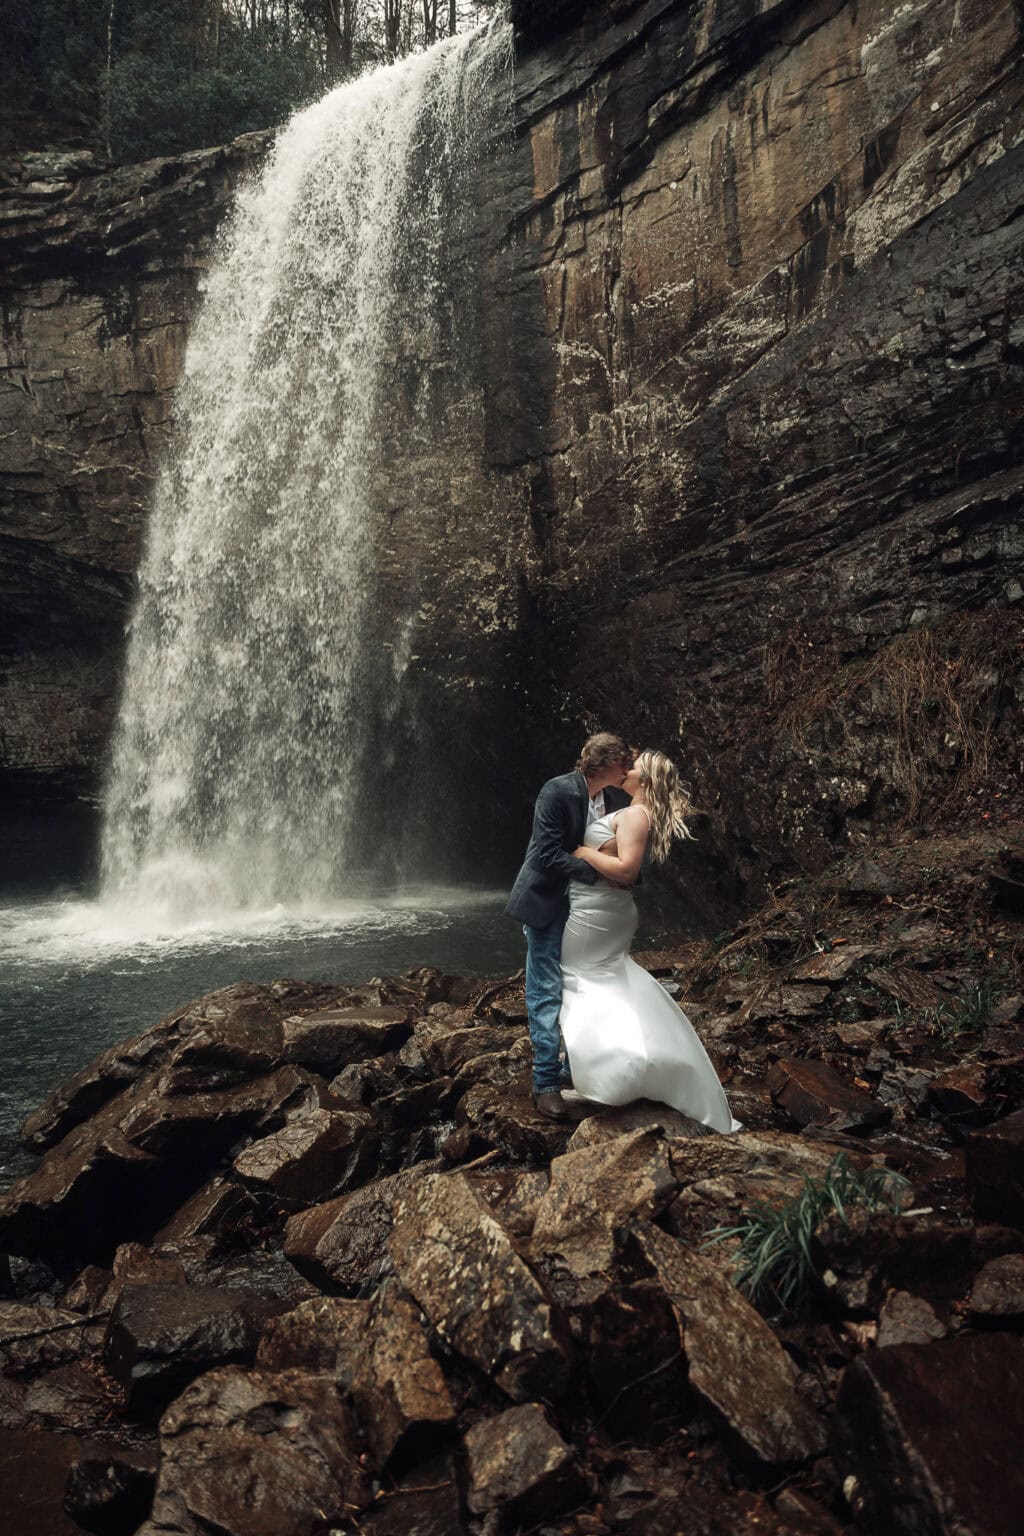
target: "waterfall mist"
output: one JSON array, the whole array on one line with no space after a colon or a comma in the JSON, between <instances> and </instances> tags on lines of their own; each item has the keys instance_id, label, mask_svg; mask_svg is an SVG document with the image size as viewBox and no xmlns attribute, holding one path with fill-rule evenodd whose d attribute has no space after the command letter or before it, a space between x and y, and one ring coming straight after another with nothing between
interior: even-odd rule
<instances>
[{"instance_id":1,"label":"waterfall mist","mask_svg":"<svg viewBox=\"0 0 1024 1536\"><path fill-rule=\"evenodd\" d=\"M344 892L354 870L385 869L391 858L386 829L405 809L394 787L408 774L411 745L396 728L415 625L415 601L403 617L381 600L377 553L387 540L389 453L396 429L428 437L436 428L432 375L458 367L468 274L460 268L458 232L472 198L488 84L509 63L510 28L497 22L342 86L294 118L279 136L261 176L241 191L191 333L176 408L176 441L158 482L130 632L126 679L106 793L102 857L103 897L178 914L320 903Z\"/></svg>"}]
</instances>

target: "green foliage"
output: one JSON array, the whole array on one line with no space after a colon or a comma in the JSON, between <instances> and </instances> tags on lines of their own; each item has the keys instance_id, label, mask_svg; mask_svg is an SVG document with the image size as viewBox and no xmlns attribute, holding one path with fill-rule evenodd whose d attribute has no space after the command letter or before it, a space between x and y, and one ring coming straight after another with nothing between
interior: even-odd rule
<instances>
[{"instance_id":1,"label":"green foliage","mask_svg":"<svg viewBox=\"0 0 1024 1536\"><path fill-rule=\"evenodd\" d=\"M938 1034L943 1045L948 1046L954 1045L961 1035L972 1033L982 1028L989 1018L999 995L991 976L985 975L978 983L971 987L955 1002L941 1004L938 1008L927 1011L926 1018Z\"/></svg>"},{"instance_id":2,"label":"green foliage","mask_svg":"<svg viewBox=\"0 0 1024 1536\"><path fill-rule=\"evenodd\" d=\"M143 158L150 155L179 153L193 147L226 141L240 134L278 124L299 104L313 97L320 87L315 59L292 50L254 50L236 37L225 40L216 63L191 71L183 70L175 49L167 47L129 53L115 63L110 73L109 126L111 147L119 158Z\"/></svg>"},{"instance_id":3,"label":"green foliage","mask_svg":"<svg viewBox=\"0 0 1024 1536\"><path fill-rule=\"evenodd\" d=\"M838 1153L820 1180L805 1178L803 1191L778 1208L763 1202L743 1211L737 1226L716 1228L710 1233L705 1247L729 1239L738 1239L735 1282L747 1297L780 1311L797 1311L804 1303L814 1271L811 1242L814 1231L824 1219L834 1213L846 1224L848 1211L856 1208L870 1212L898 1209L908 1182L902 1175L888 1168L870 1168L861 1174L851 1167L845 1153Z\"/></svg>"},{"instance_id":4,"label":"green foliage","mask_svg":"<svg viewBox=\"0 0 1024 1536\"><path fill-rule=\"evenodd\" d=\"M0 133L0 148L20 149L72 145L108 150L116 160L177 153L230 139L243 132L275 126L296 108L320 95L332 81L390 57L380 8L363 4L331 9L324 0L31 0L0 0L0 84L6 105ZM401 21L396 44L400 52L423 45L423 9L411 0L396 0ZM458 0L454 20L459 27L474 23L489 6L484 0ZM453 22L449 5L439 6L434 35L442 35ZM327 16L347 17L348 30L343 46L336 22L328 38Z\"/></svg>"}]
</instances>

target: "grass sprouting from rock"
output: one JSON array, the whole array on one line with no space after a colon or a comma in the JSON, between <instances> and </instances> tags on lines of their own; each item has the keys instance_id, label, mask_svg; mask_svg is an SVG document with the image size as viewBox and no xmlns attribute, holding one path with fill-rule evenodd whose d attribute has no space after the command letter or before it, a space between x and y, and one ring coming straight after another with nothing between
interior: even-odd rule
<instances>
[{"instance_id":1,"label":"grass sprouting from rock","mask_svg":"<svg viewBox=\"0 0 1024 1536\"><path fill-rule=\"evenodd\" d=\"M805 1178L802 1191L779 1207L763 1202L742 1211L737 1225L712 1229L705 1246L737 1238L735 1284L752 1301L780 1312L796 1312L804 1305L815 1270L811 1243L814 1232L823 1220L835 1213L845 1224L849 1210L860 1209L870 1212L899 1210L909 1181L893 1169L873 1167L861 1172L852 1167L845 1153L839 1152L820 1179Z\"/></svg>"}]
</instances>

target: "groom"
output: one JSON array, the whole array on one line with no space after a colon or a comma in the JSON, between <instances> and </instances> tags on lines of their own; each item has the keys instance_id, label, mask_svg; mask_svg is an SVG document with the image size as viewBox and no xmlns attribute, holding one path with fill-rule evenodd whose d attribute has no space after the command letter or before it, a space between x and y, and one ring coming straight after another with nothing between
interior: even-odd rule
<instances>
[{"instance_id":1,"label":"groom","mask_svg":"<svg viewBox=\"0 0 1024 1536\"><path fill-rule=\"evenodd\" d=\"M570 1117L559 1090L572 1084L560 1060L561 1040L559 1027L562 993L560 957L563 932L568 914L567 882L575 878L592 885L598 878L595 869L569 852L582 844L587 827L597 818L630 803L620 787L635 754L619 736L601 732L585 741L574 772L553 778L542 786L536 802L532 833L525 858L506 905L505 914L522 923L527 941L525 992L533 1057L533 1095L536 1108L550 1119L563 1120Z\"/></svg>"}]
</instances>

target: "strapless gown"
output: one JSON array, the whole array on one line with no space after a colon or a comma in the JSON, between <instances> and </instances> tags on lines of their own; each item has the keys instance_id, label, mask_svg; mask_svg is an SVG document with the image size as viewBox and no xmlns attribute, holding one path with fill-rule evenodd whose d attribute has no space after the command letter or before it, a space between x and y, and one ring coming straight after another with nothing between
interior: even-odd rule
<instances>
[{"instance_id":1,"label":"strapless gown","mask_svg":"<svg viewBox=\"0 0 1024 1536\"><path fill-rule=\"evenodd\" d=\"M564 934L561 955L563 991L560 1025L571 1067L574 1088L586 1098L607 1105L622 1105L642 1098L665 1103L714 1130L726 1133L743 1129L731 1114L724 1090L700 1040L684 1013L654 978L629 958L628 952L639 920L631 891L600 880L592 886L576 880L569 883L570 911ZM591 823L584 838L587 847L597 848L614 837L614 812Z\"/></svg>"}]
</instances>

